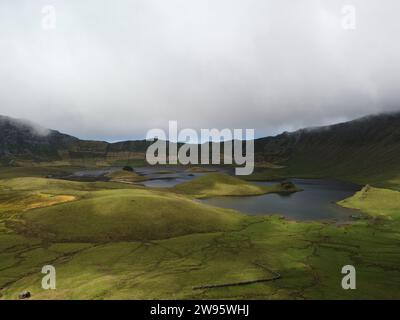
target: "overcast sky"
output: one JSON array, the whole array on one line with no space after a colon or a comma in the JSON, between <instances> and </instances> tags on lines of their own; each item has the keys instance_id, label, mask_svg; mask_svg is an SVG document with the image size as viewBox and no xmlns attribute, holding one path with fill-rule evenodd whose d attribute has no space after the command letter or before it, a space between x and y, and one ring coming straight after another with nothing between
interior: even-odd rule
<instances>
[{"instance_id":1,"label":"overcast sky","mask_svg":"<svg viewBox=\"0 0 400 320\"><path fill-rule=\"evenodd\" d=\"M309 126L338 122L381 111L400 110L400 1L396 0L272 0L36 0L0 0L0 114L32 120L42 125L83 138L114 140L143 138L149 128L165 128L170 120L177 120L181 128L254 128L258 137ZM356 10L355 29L348 29L348 12L342 13L343 6L351 4ZM53 28L47 11L41 12L46 4L55 7L56 24Z\"/></svg>"}]
</instances>

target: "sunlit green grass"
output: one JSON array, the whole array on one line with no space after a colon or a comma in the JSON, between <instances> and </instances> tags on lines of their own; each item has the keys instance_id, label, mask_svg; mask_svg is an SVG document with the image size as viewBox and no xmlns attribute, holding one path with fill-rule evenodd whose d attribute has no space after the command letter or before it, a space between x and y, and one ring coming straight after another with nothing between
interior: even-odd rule
<instances>
[{"instance_id":1,"label":"sunlit green grass","mask_svg":"<svg viewBox=\"0 0 400 320\"><path fill-rule=\"evenodd\" d=\"M175 186L172 190L176 192L190 195L199 198L222 196L251 196L269 193L277 193L279 192L286 193L301 191L295 187L288 189L283 188L279 183L275 186L260 186L226 174L218 173L212 173L197 178L193 180Z\"/></svg>"},{"instance_id":2,"label":"sunlit green grass","mask_svg":"<svg viewBox=\"0 0 400 320\"><path fill-rule=\"evenodd\" d=\"M14 225L19 231L47 239L73 242L78 241L98 241L102 242L128 240L147 240L167 238L185 234L229 230L240 225L245 217L231 210L215 208L177 195L139 189L121 190L109 190L92 192L79 201L74 201L53 206L24 212L20 217L23 223Z\"/></svg>"},{"instance_id":3,"label":"sunlit green grass","mask_svg":"<svg viewBox=\"0 0 400 320\"><path fill-rule=\"evenodd\" d=\"M358 192L352 197L344 200L339 203L343 206L349 208L358 209L371 215L375 217L384 217L393 219L393 218L397 219L400 218L400 192L392 190L376 188L367 186Z\"/></svg>"},{"instance_id":4,"label":"sunlit green grass","mask_svg":"<svg viewBox=\"0 0 400 320\"><path fill-rule=\"evenodd\" d=\"M208 187L213 188L214 183L207 184L210 178L190 189L189 197L182 192L149 189L111 182L92 183L28 177L0 180L0 298L16 299L21 291L26 290L32 292L32 299L223 299L361 299L382 298L400 299L398 287L400 280L400 203L396 191L372 188L342 202L344 206L361 209L369 218L342 225L325 224L317 222L299 223L282 219L277 216L265 217L249 217L233 211L206 206L193 199L193 195L206 194ZM342 290L341 285L341 267L347 264L355 265L357 272L357 290ZM41 268L46 264L55 265L57 272L57 290L45 290L41 288ZM197 286L266 279L272 276L271 270L282 275L279 280L248 285L209 289L193 290ZM249 184L222 176L216 179L226 185L225 192L249 190ZM50 203L39 195L72 195L77 199L64 203ZM40 208L25 210L28 205L42 201ZM220 194L219 187L212 191Z\"/></svg>"}]
</instances>

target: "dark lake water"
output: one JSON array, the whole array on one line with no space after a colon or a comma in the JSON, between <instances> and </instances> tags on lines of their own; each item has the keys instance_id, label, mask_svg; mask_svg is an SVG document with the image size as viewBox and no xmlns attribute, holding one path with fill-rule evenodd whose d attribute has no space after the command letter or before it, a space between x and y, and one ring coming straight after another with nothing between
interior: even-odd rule
<instances>
[{"instance_id":1,"label":"dark lake water","mask_svg":"<svg viewBox=\"0 0 400 320\"><path fill-rule=\"evenodd\" d=\"M352 210L337 206L336 202L351 196L362 187L356 185L337 181L317 179L290 179L294 184L305 191L288 195L276 194L270 194L258 196L244 197L221 197L202 200L204 202L215 206L234 209L249 214L259 215L270 214L280 214L290 219L297 220L330 220L345 221L351 219L350 216L356 213ZM259 185L270 185L277 182L260 182Z\"/></svg>"},{"instance_id":2,"label":"dark lake water","mask_svg":"<svg viewBox=\"0 0 400 320\"><path fill-rule=\"evenodd\" d=\"M174 187L178 184L189 181L193 179L202 175L204 174L202 173L195 173L191 175L180 173L182 174L177 174L171 175L163 174L165 175L149 180L139 183L147 187L162 188Z\"/></svg>"}]
</instances>

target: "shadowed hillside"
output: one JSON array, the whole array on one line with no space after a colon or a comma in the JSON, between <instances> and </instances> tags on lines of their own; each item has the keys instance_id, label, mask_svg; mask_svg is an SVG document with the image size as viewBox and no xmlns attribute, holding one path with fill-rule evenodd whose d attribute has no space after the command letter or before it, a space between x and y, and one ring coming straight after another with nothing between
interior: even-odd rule
<instances>
[{"instance_id":1,"label":"shadowed hillside","mask_svg":"<svg viewBox=\"0 0 400 320\"><path fill-rule=\"evenodd\" d=\"M346 179L362 183L366 182L370 183L386 181L386 184L398 185L400 166L400 112L395 113L376 115L362 118L352 121L328 126L304 129L289 133L285 132L279 135L255 140L256 163L260 167L268 163L269 169L258 169L257 173L261 179L282 176L326 176ZM93 165L97 164L106 165L124 164L128 161L138 161L144 163L146 149L151 143L144 140L140 141L126 141L114 143L109 143L101 141L86 141L52 130L48 130L27 122L0 116L0 159L3 164L14 165L45 161L64 161L72 164L77 161L87 160Z\"/></svg>"},{"instance_id":2,"label":"shadowed hillside","mask_svg":"<svg viewBox=\"0 0 400 320\"><path fill-rule=\"evenodd\" d=\"M284 165L285 169L279 170L287 175L303 175L340 177L345 178L349 177L360 182L367 178L374 178L378 180L395 179L400 172L400 113L394 113L369 116L348 122L322 127L304 129L291 133L286 132L277 136L259 139L255 141L256 158L258 162L269 162Z\"/></svg>"},{"instance_id":3,"label":"shadowed hillside","mask_svg":"<svg viewBox=\"0 0 400 320\"><path fill-rule=\"evenodd\" d=\"M72 161L86 159L90 159L96 161L115 161L135 158L135 152L140 154L139 158L144 159L144 153L149 143L146 141L128 141L116 143L109 143L102 141L97 141L81 140L72 136L64 134L54 130L46 129L27 121L0 116L0 162L6 165L17 164L21 161L35 162L50 161Z\"/></svg>"}]
</instances>

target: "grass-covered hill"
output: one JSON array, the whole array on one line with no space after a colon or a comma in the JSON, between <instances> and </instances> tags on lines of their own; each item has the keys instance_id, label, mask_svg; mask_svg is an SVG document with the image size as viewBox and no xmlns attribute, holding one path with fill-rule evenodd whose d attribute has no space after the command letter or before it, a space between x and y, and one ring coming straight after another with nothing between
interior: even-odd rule
<instances>
[{"instance_id":1,"label":"grass-covered hill","mask_svg":"<svg viewBox=\"0 0 400 320\"><path fill-rule=\"evenodd\" d=\"M141 241L148 240L164 239L188 234L231 230L240 227L245 217L232 210L218 208L194 201L184 196L175 194L149 190L124 184L102 183L87 183L41 178L14 178L0 181L0 198L4 198L0 205L0 215L3 211L10 213L15 212L15 216L11 215L7 225L30 237L36 237L46 241L79 242Z\"/></svg>"},{"instance_id":2,"label":"grass-covered hill","mask_svg":"<svg viewBox=\"0 0 400 320\"><path fill-rule=\"evenodd\" d=\"M187 182L179 184L171 189L175 192L190 195L198 198L202 198L220 196L251 196L269 193L291 193L301 191L289 182L283 182L273 186L262 186L247 182L241 179L222 173L211 173Z\"/></svg>"},{"instance_id":3,"label":"grass-covered hill","mask_svg":"<svg viewBox=\"0 0 400 320\"><path fill-rule=\"evenodd\" d=\"M256 155L258 162L274 163L286 166L281 170L273 170L275 174L302 176L327 176L352 180L356 182L385 184L394 186L400 182L400 112L388 114L382 114L362 118L352 121L329 126L305 129L290 133L286 132L277 136L259 139L255 141Z\"/></svg>"}]
</instances>

